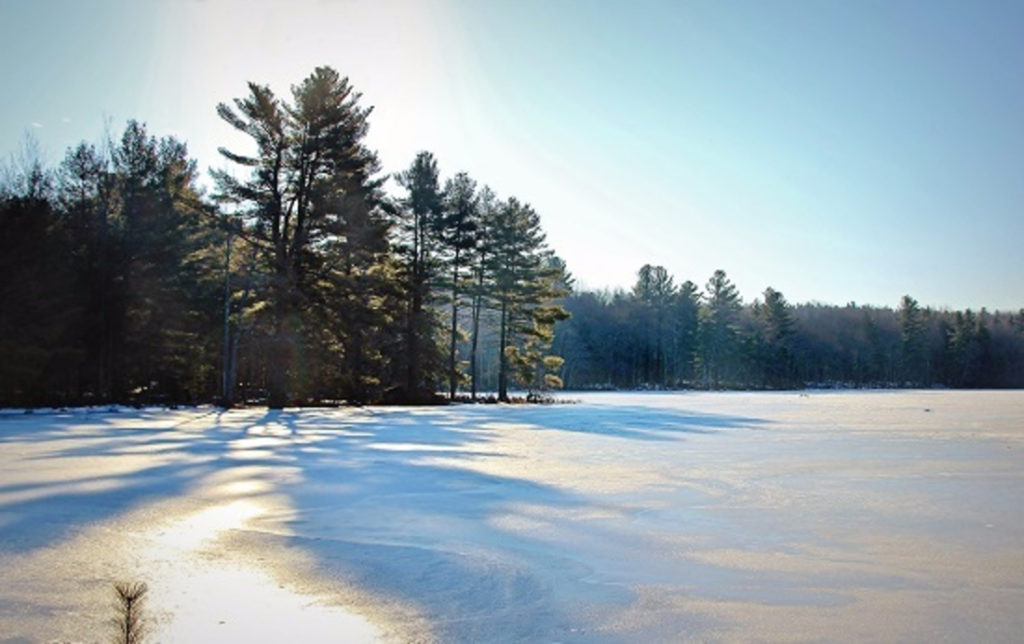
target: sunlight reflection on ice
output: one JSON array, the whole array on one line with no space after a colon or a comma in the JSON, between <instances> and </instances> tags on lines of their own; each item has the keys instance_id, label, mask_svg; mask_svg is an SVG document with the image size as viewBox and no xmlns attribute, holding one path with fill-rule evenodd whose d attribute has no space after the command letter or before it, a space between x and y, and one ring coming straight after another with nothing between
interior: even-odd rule
<instances>
[{"instance_id":1,"label":"sunlight reflection on ice","mask_svg":"<svg viewBox=\"0 0 1024 644\"><path fill-rule=\"evenodd\" d=\"M247 642L322 641L327 633L333 641L356 642L377 641L377 630L363 618L338 608L319 604L315 598L294 593L281 587L267 574L253 568L233 568L225 566L205 566L200 570L183 571L180 583L173 584L161 603L153 602L149 606L154 613L168 611L172 613L169 621L157 624L152 633L152 641L189 643L210 641Z\"/></svg>"},{"instance_id":2,"label":"sunlight reflection on ice","mask_svg":"<svg viewBox=\"0 0 1024 644\"><path fill-rule=\"evenodd\" d=\"M281 642L290 639L319 640L328 632L338 641L366 642L379 640L377 629L364 618L335 606L326 605L324 598L296 593L279 584L272 575L244 553L224 553L225 544L217 541L230 531L246 529L254 520L271 512L266 502L249 499L237 499L206 508L158 528L149 539L151 553L142 553L143 560L173 560L173 564L151 572L149 610L152 616L151 637L153 641L186 643L212 641L245 642ZM222 495L257 494L269 488L263 481L239 480L220 485L216 490Z\"/></svg>"},{"instance_id":3,"label":"sunlight reflection on ice","mask_svg":"<svg viewBox=\"0 0 1024 644\"><path fill-rule=\"evenodd\" d=\"M204 509L189 516L160 531L154 539L155 543L162 547L170 546L183 549L193 549L215 540L226 530L240 528L250 519L261 514L263 510L258 504L244 499Z\"/></svg>"}]
</instances>

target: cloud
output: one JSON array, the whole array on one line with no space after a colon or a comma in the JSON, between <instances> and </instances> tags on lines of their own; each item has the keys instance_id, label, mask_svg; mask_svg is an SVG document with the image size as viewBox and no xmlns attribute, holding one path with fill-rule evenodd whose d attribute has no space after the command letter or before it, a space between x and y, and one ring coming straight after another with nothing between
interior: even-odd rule
<instances>
[{"instance_id":1,"label":"cloud","mask_svg":"<svg viewBox=\"0 0 1024 644\"><path fill-rule=\"evenodd\" d=\"M37 122L32 122L31 125L33 128L40 129L44 127L43 123Z\"/></svg>"},{"instance_id":2,"label":"cloud","mask_svg":"<svg viewBox=\"0 0 1024 644\"><path fill-rule=\"evenodd\" d=\"M62 123L67 124L71 123L72 119L69 117L65 116L60 119Z\"/></svg>"}]
</instances>

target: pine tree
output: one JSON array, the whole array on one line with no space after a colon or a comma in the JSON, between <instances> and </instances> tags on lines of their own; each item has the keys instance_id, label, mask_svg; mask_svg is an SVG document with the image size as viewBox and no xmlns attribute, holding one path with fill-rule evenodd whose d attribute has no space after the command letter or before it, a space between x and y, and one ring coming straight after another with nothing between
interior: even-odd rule
<instances>
[{"instance_id":1,"label":"pine tree","mask_svg":"<svg viewBox=\"0 0 1024 644\"><path fill-rule=\"evenodd\" d=\"M201 215L207 209L199 202L195 162L190 159L184 144L172 138L159 140L149 135L141 123L130 121L113 156L113 167L118 179L121 238L126 315L122 362L124 384L134 392L175 402L192 401L213 374L206 333L213 323L213 284L204 278L210 268L200 250L212 242L210 229L202 224Z\"/></svg>"},{"instance_id":2,"label":"pine tree","mask_svg":"<svg viewBox=\"0 0 1024 644\"><path fill-rule=\"evenodd\" d=\"M901 352L901 372L904 382L919 385L924 384L928 367L926 363L924 315L917 301L908 295L904 295L901 301L899 313Z\"/></svg>"},{"instance_id":3,"label":"pine tree","mask_svg":"<svg viewBox=\"0 0 1024 644\"><path fill-rule=\"evenodd\" d=\"M0 285L0 386L0 405L36 405L58 400L64 404L75 389L74 375L80 356L75 343L74 326L80 316L75 289L75 275L69 257L72 249L68 230L60 215L54 194L52 173L43 166L39 156L31 149L19 166L10 168L0 180Z\"/></svg>"},{"instance_id":4,"label":"pine tree","mask_svg":"<svg viewBox=\"0 0 1024 644\"><path fill-rule=\"evenodd\" d=\"M346 360L349 393L362 398L366 384L356 370L376 361L375 350L366 344L368 335L354 325L369 321L368 296L378 285L370 271L386 248L387 221L382 211L378 157L363 144L371 108L359 107L360 94L332 68L320 67L293 89L291 103L279 99L268 87L250 83L248 97L234 100L234 107L221 103L217 110L222 119L254 140L256 156L247 156L220 149L225 158L250 169L250 177L240 182L225 172L213 172L222 199L240 205L247 236L260 247L262 268L268 276L265 297L268 305L269 339L267 362L270 407L280 407L293 395L306 363L296 362L296 352L317 330L304 313L317 308L321 321L337 325L329 339ZM340 314L325 307L354 305L357 310ZM343 298L328 298L338 287L347 292Z\"/></svg>"},{"instance_id":5,"label":"pine tree","mask_svg":"<svg viewBox=\"0 0 1024 644\"><path fill-rule=\"evenodd\" d=\"M77 396L95 400L192 401L207 387L212 371L209 358L212 345L207 334L213 313L202 250L209 245L211 229L202 222L207 208L200 203L195 167L184 144L172 138L158 139L148 134L144 125L130 120L118 143L108 142L104 153L85 143L69 151L58 173L56 197L70 245L69 261L75 274L73 308L79 310L72 341L81 349L81 358L72 370L77 381Z\"/></svg>"},{"instance_id":6,"label":"pine tree","mask_svg":"<svg viewBox=\"0 0 1024 644\"><path fill-rule=\"evenodd\" d=\"M112 639L115 644L142 644L147 629L144 618L148 586L143 582L119 582L114 585L115 605L116 617L111 621L116 633Z\"/></svg>"},{"instance_id":7,"label":"pine tree","mask_svg":"<svg viewBox=\"0 0 1024 644\"><path fill-rule=\"evenodd\" d=\"M77 303L82 309L82 317L76 325L76 343L84 351L77 375L77 394L100 401L109 400L124 393L116 391L114 380L118 367L119 346L124 333L125 279L119 268L124 264L121 252L117 180L108 148L102 153L94 146L83 143L67 152L58 172L58 199L69 231L76 282Z\"/></svg>"},{"instance_id":8,"label":"pine tree","mask_svg":"<svg viewBox=\"0 0 1024 644\"><path fill-rule=\"evenodd\" d=\"M552 301L566 293L559 287L563 276L560 270L550 261L551 253L547 248L538 215L530 206L511 198L495 213L490 241L493 252L490 263L493 280L492 302L499 312L499 362L498 395L500 401L508 401L508 386L513 367L521 374L536 373L537 359L544 360L543 349L549 341L548 332L555 322L566 317L564 309ZM536 383L531 377L524 384L531 387ZM546 365L552 369L557 366L550 359Z\"/></svg>"},{"instance_id":9,"label":"pine tree","mask_svg":"<svg viewBox=\"0 0 1024 644\"><path fill-rule=\"evenodd\" d=\"M718 388L729 374L734 362L737 345L737 326L741 303L739 292L721 269L715 271L705 287L705 303L700 312L700 361L704 386Z\"/></svg>"},{"instance_id":10,"label":"pine tree","mask_svg":"<svg viewBox=\"0 0 1024 644\"><path fill-rule=\"evenodd\" d=\"M448 366L449 398L454 399L459 378L457 358L458 324L458 314L463 276L470 254L476 243L476 238L478 211L478 198L476 192L476 182L463 172L446 182L444 193L444 212L441 223L440 234L447 256L450 296L450 312L449 357Z\"/></svg>"},{"instance_id":11,"label":"pine tree","mask_svg":"<svg viewBox=\"0 0 1024 644\"><path fill-rule=\"evenodd\" d=\"M643 344L642 357L644 383L665 387L667 376L668 349L671 343L670 332L670 310L676 291L672 278L664 267L647 264L638 271L638 278L632 290L632 294L639 304L640 324L643 330L641 340Z\"/></svg>"},{"instance_id":12,"label":"pine tree","mask_svg":"<svg viewBox=\"0 0 1024 644\"><path fill-rule=\"evenodd\" d=\"M792 377L792 356L790 340L795 332L795 322L792 315L791 308L782 293L768 286L763 293L763 302L755 301L753 308L753 316L757 324L754 341L755 347L754 356L762 387L782 387L788 385Z\"/></svg>"},{"instance_id":13,"label":"pine tree","mask_svg":"<svg viewBox=\"0 0 1024 644\"><path fill-rule=\"evenodd\" d=\"M433 309L429 306L432 299L431 285L437 279L440 268L438 256L439 237L443 212L443 194L440 188L437 161L431 153L425 151L419 153L406 171L398 175L398 182L408 191L400 215L399 240L396 246L402 266L402 278L407 306L404 332L405 384L406 396L412 400L426 400L432 397L441 359L435 339L439 323Z\"/></svg>"},{"instance_id":14,"label":"pine tree","mask_svg":"<svg viewBox=\"0 0 1024 644\"><path fill-rule=\"evenodd\" d=\"M501 206L495 193L486 185L478 194L478 212L476 242L470 262L470 279L469 292L471 303L470 356L469 355L471 399L476 401L478 386L478 359L481 319L493 287L493 256L497 249L494 246L496 233L495 228L498 211Z\"/></svg>"},{"instance_id":15,"label":"pine tree","mask_svg":"<svg viewBox=\"0 0 1024 644\"><path fill-rule=\"evenodd\" d=\"M552 254L546 254L543 261L544 265L535 282L532 307L529 311L529 321L518 328L520 339L518 344L512 343L506 350L509 365L516 371L517 378L528 390L528 399L543 400L547 390L561 388L563 383L558 374L564 362L562 357L551 352L556 324L569 318L569 314L558 300L571 292L571 278L563 261Z\"/></svg>"},{"instance_id":16,"label":"pine tree","mask_svg":"<svg viewBox=\"0 0 1024 644\"><path fill-rule=\"evenodd\" d=\"M693 375L693 369L697 348L700 299L699 289L692 281L686 280L677 290L673 315L675 323L674 328L674 385L680 385L692 379Z\"/></svg>"}]
</instances>

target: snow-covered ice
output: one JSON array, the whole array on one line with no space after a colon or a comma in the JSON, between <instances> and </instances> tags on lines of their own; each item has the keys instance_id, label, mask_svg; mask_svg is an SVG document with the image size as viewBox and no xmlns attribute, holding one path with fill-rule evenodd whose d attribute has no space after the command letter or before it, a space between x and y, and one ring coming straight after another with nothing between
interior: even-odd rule
<instances>
[{"instance_id":1,"label":"snow-covered ice","mask_svg":"<svg viewBox=\"0 0 1024 644\"><path fill-rule=\"evenodd\" d=\"M752 640L1015 641L1024 627L1024 392L895 392L566 394L582 401L575 405L270 410L102 410L0 415L0 643L109 640L114 581L147 582L149 642L248 641L748 641Z\"/></svg>"}]
</instances>

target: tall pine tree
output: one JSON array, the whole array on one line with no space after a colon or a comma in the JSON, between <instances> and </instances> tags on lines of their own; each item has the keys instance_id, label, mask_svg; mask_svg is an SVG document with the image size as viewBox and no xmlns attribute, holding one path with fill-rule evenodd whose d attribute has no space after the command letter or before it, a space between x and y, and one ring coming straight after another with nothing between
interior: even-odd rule
<instances>
[{"instance_id":1,"label":"tall pine tree","mask_svg":"<svg viewBox=\"0 0 1024 644\"><path fill-rule=\"evenodd\" d=\"M556 367L551 360L545 365L537 363L546 359L544 350L550 343L550 332L556 322L567 317L564 309L552 301L565 294L562 286L564 275L559 264L552 262L552 253L547 247L538 214L528 205L512 197L497 211L490 232L491 255L490 268L493 281L492 302L499 314L499 361L498 396L500 401L509 401L508 389L513 370L519 373L524 385L535 386L532 374L538 373L538 366Z\"/></svg>"},{"instance_id":2,"label":"tall pine tree","mask_svg":"<svg viewBox=\"0 0 1024 644\"><path fill-rule=\"evenodd\" d=\"M280 100L268 87L250 83L248 96L217 107L220 117L253 140L257 151L251 156L220 149L225 157L251 171L241 182L222 170L213 172L221 197L239 205L248 236L262 248L262 266L268 277L266 292L270 340L267 348L268 404L278 408L293 396L302 379L305 361L296 362L296 353L316 331L305 312L319 309L319 322L333 325L333 337L322 341L337 345L346 365L345 381L352 397L361 398L375 379L364 380L356 370L376 361L375 348L367 346L368 336L358 325L374 322L365 296L378 286L370 273L382 253L386 252L387 223L381 212L379 165L376 154L363 145L371 109L359 106L360 95L335 70L322 66L293 88L291 102ZM339 281L348 294L341 301L324 297ZM352 304L356 311L326 310Z\"/></svg>"},{"instance_id":3,"label":"tall pine tree","mask_svg":"<svg viewBox=\"0 0 1024 644\"><path fill-rule=\"evenodd\" d=\"M407 192L400 215L397 249L402 267L401 276L406 303L403 350L405 362L404 384L405 396L412 401L432 399L442 359L436 341L439 322L435 311L431 305L433 300L431 287L440 273L439 238L442 229L443 195L440 187L437 161L431 152L423 151L418 154L408 169L398 175L397 179Z\"/></svg>"},{"instance_id":4,"label":"tall pine tree","mask_svg":"<svg viewBox=\"0 0 1024 644\"><path fill-rule=\"evenodd\" d=\"M719 269L715 271L705 287L705 302L700 314L700 324L699 328L700 344L699 356L704 386L718 388L730 374L730 369L733 365L737 348L738 319L741 308L740 296L734 284L729 280L724 271Z\"/></svg>"},{"instance_id":5,"label":"tall pine tree","mask_svg":"<svg viewBox=\"0 0 1024 644\"><path fill-rule=\"evenodd\" d=\"M458 312L462 290L463 277L472 249L476 246L478 209L478 200L476 192L476 183L467 173L462 172L446 182L444 193L444 211L440 232L446 250L450 293L450 312L449 357L448 366L449 398L454 399L459 379L457 356L458 326Z\"/></svg>"}]
</instances>

